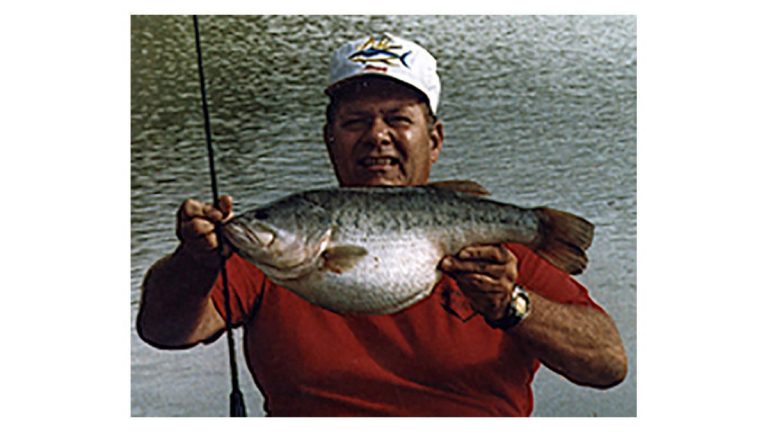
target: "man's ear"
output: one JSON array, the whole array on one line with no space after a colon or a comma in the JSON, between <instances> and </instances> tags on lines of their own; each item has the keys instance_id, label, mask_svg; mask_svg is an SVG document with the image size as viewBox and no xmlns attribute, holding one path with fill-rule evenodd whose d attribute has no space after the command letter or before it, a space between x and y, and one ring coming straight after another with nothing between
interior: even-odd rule
<instances>
[{"instance_id":1,"label":"man's ear","mask_svg":"<svg viewBox=\"0 0 768 432\"><path fill-rule=\"evenodd\" d=\"M443 146L444 136L444 131L442 122L439 120L435 120L434 126L430 132L430 159L433 164L438 160L438 158Z\"/></svg>"}]
</instances>

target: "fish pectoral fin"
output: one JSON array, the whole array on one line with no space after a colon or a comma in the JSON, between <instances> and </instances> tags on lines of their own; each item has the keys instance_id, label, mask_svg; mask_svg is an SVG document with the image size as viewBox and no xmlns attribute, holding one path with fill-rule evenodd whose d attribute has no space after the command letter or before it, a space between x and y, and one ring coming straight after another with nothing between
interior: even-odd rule
<instances>
[{"instance_id":1,"label":"fish pectoral fin","mask_svg":"<svg viewBox=\"0 0 768 432\"><path fill-rule=\"evenodd\" d=\"M335 273L342 273L351 269L364 257L368 254L368 250L360 246L350 245L340 245L326 249L322 254L324 260L323 267L328 270Z\"/></svg>"},{"instance_id":2,"label":"fish pectoral fin","mask_svg":"<svg viewBox=\"0 0 768 432\"><path fill-rule=\"evenodd\" d=\"M471 180L447 180L443 181L432 182L427 185L430 186L444 188L463 193L480 196L485 196L490 195L490 192L478 183Z\"/></svg>"}]
</instances>

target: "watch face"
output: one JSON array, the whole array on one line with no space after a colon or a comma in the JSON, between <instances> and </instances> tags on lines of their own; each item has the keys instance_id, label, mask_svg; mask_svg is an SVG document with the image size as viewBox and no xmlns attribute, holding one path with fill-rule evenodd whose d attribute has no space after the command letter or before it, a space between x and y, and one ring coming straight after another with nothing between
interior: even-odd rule
<instances>
[{"instance_id":1,"label":"watch face","mask_svg":"<svg viewBox=\"0 0 768 432\"><path fill-rule=\"evenodd\" d=\"M518 296L512 301L514 301L514 305L513 306L518 315L522 315L526 313L528 308L528 301L522 296Z\"/></svg>"},{"instance_id":2,"label":"watch face","mask_svg":"<svg viewBox=\"0 0 768 432\"><path fill-rule=\"evenodd\" d=\"M505 316L498 320L489 320L486 316L485 320L492 328L501 329L507 329L513 327L526 318L530 311L530 299L524 290L520 287L516 286L512 294L512 298L507 307Z\"/></svg>"}]
</instances>

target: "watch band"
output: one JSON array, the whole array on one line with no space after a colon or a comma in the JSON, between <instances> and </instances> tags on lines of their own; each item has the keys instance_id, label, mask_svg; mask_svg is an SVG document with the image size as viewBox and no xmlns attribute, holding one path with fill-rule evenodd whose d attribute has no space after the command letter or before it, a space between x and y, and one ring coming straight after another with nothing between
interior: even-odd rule
<instances>
[{"instance_id":1,"label":"watch band","mask_svg":"<svg viewBox=\"0 0 768 432\"><path fill-rule=\"evenodd\" d=\"M497 320L492 320L485 318L486 323L493 328L506 330L517 325L522 321L530 314L531 306L530 299L526 291L522 286L515 284L510 301L503 317Z\"/></svg>"}]
</instances>

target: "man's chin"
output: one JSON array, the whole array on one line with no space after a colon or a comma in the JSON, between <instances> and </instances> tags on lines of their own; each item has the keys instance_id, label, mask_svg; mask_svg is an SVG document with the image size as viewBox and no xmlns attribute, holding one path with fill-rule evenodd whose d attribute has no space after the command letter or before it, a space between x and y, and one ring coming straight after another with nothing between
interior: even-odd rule
<instances>
[{"instance_id":1,"label":"man's chin","mask_svg":"<svg viewBox=\"0 0 768 432\"><path fill-rule=\"evenodd\" d=\"M406 179L398 178L393 178L377 175L372 176L368 176L364 178L359 178L352 182L356 186L370 187L383 186L403 186L407 185Z\"/></svg>"},{"instance_id":2,"label":"man's chin","mask_svg":"<svg viewBox=\"0 0 768 432\"><path fill-rule=\"evenodd\" d=\"M404 186L405 182L398 180L376 178L368 181L363 185L366 186Z\"/></svg>"}]
</instances>

